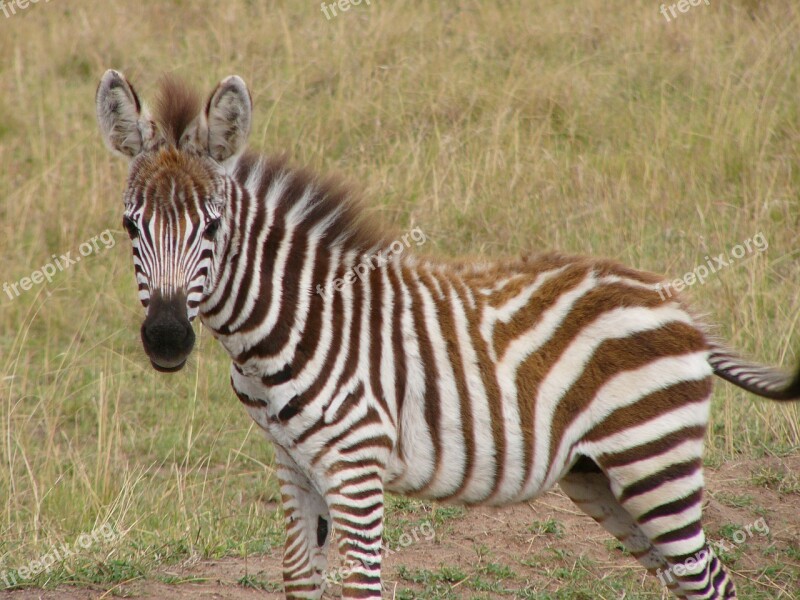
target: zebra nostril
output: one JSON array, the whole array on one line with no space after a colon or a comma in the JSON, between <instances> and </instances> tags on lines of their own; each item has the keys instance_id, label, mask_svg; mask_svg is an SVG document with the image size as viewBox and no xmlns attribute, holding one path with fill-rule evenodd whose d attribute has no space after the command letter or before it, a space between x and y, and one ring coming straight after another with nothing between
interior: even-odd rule
<instances>
[{"instance_id":1,"label":"zebra nostril","mask_svg":"<svg viewBox=\"0 0 800 600\"><path fill-rule=\"evenodd\" d=\"M149 324L146 320L142 328L142 334L144 342L155 350L159 349L163 351L183 351L190 350L194 341L194 333L190 323L188 321L184 322L171 319L161 319Z\"/></svg>"},{"instance_id":2,"label":"zebra nostril","mask_svg":"<svg viewBox=\"0 0 800 600\"><path fill-rule=\"evenodd\" d=\"M154 366L158 367L171 368L182 366L192 349L195 341L195 335L187 314L185 297L178 295L166 298L160 295L152 295L148 310L147 315L141 327L141 337L144 349Z\"/></svg>"}]
</instances>

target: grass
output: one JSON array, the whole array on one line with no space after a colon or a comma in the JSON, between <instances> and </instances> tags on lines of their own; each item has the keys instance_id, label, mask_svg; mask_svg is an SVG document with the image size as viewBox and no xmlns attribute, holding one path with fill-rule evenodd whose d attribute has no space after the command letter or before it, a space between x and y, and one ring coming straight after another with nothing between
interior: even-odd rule
<instances>
[{"instance_id":1,"label":"grass","mask_svg":"<svg viewBox=\"0 0 800 600\"><path fill-rule=\"evenodd\" d=\"M800 476L794 473L789 473L769 467L758 467L752 474L752 484L788 494L800 494Z\"/></svg>"},{"instance_id":2,"label":"grass","mask_svg":"<svg viewBox=\"0 0 800 600\"><path fill-rule=\"evenodd\" d=\"M401 581L416 587L400 587L394 596L400 600L448 600L462 598L473 600L492 600L496 598L507 598L517 600L576 600L602 597L621 597L638 599L653 598L647 595L639 595L630 591L639 589L642 585L636 582L637 575L634 569L623 570L612 578L604 576L598 579L595 574L598 570L597 566L583 558L571 562L569 567L561 567L542 573L548 578L563 583L563 592L549 592L536 590L534 585L505 565L489 562L473 573L468 573L455 567L445 566L435 570L427 569L407 569L401 566L399 573ZM619 596L623 591L625 595Z\"/></svg>"},{"instance_id":3,"label":"grass","mask_svg":"<svg viewBox=\"0 0 800 600\"><path fill-rule=\"evenodd\" d=\"M552 518L550 518L544 521L535 521L529 526L528 530L535 535L554 535L555 537L559 537L563 536L563 527L558 521Z\"/></svg>"},{"instance_id":4,"label":"grass","mask_svg":"<svg viewBox=\"0 0 800 600\"><path fill-rule=\"evenodd\" d=\"M174 0L153 5L78 0L35 4L0 23L0 199L2 280L13 284L69 250L77 257L82 243L109 230L115 241L17 297L0 296L0 571L18 568L109 523L120 535L111 543L98 543L22 583L27 586L114 584L190 558L275 553L283 540L272 453L229 389L227 356L202 332L190 369L169 378L151 371L137 341L141 317L127 240L119 224L125 165L106 154L94 120L93 91L106 67L120 68L148 98L160 73L174 70L210 90L225 74L240 73L252 87L256 110L252 146L283 153L319 171L341 173L362 191L369 209L400 232L418 226L427 234L426 254L492 257L549 249L611 256L631 265L679 277L762 232L769 246L688 290L699 311L708 313L723 337L767 363L797 363L800 265L800 125L798 40L800 13L794 0L736 0L697 9L668 24L645 0L528 2L475 0L454 5L411 0L365 3L327 21L316 3ZM711 464L737 456L796 453L800 443L799 408L758 401L727 385L716 388L708 443ZM439 512L435 507L415 505L410 514L399 504L389 514L416 527ZM773 472L753 474L766 487L781 488ZM445 513L437 528L460 515Z\"/></svg>"}]
</instances>

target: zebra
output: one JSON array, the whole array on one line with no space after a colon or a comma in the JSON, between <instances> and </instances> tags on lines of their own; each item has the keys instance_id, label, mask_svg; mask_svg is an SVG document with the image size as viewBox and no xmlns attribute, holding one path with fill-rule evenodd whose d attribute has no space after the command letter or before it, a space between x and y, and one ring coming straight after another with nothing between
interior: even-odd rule
<instances>
[{"instance_id":1,"label":"zebra","mask_svg":"<svg viewBox=\"0 0 800 600\"><path fill-rule=\"evenodd\" d=\"M236 75L221 80L205 102L177 77L164 77L151 112L120 71L108 70L96 90L96 111L101 132L108 149L129 161L122 222L130 237L139 298L145 309L140 341L154 369L173 373L184 367L195 342L192 324L196 316L231 355L230 385L248 413L273 444L286 530L282 575L286 599L319 599L325 587L328 551L333 536L344 565L341 594L345 599L381 598L381 549L385 492L469 505L506 505L534 498L558 483L567 496L612 535L677 597L696 599L735 598L735 586L722 563L709 549L701 524L703 441L708 421L713 374L763 398L782 401L800 400L800 376L747 362L717 339L681 296L660 294L662 277L605 259L547 253L500 261L432 260L409 253L383 254L389 235L364 215L352 193L341 183L246 149L254 104L245 82Z\"/></svg>"}]
</instances>

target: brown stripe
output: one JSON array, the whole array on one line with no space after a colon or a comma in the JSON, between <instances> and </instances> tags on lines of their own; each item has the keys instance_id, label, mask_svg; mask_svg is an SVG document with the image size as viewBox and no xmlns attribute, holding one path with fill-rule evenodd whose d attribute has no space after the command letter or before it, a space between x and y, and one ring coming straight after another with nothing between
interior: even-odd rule
<instances>
[{"instance_id":1,"label":"brown stripe","mask_svg":"<svg viewBox=\"0 0 800 600\"><path fill-rule=\"evenodd\" d=\"M215 273L215 284L219 283L229 264L232 257L231 252L232 245L235 234L236 224L239 218L239 214L242 204L242 198L240 194L240 190L237 186L233 185L229 187L229 195L228 200L223 212L224 218L228 219L231 232L227 237L224 244L218 252L221 272ZM219 305L224 305L225 297L223 294L217 304L212 304L207 300L205 300L202 312L202 316L211 316L211 311L218 310Z\"/></svg>"},{"instance_id":2,"label":"brown stripe","mask_svg":"<svg viewBox=\"0 0 800 600\"><path fill-rule=\"evenodd\" d=\"M631 405L617 409L583 436L582 441L594 442L622 432L689 404L698 403L710 396L712 384L711 376L701 380L680 382L647 395ZM601 461L601 466L605 466Z\"/></svg>"},{"instance_id":3,"label":"brown stripe","mask_svg":"<svg viewBox=\"0 0 800 600\"><path fill-rule=\"evenodd\" d=\"M382 327L383 323L383 300L384 288L382 278L382 270L386 267L380 267L371 271L365 285L369 285L370 295L369 324L369 333L368 337L369 351L370 393L377 401L383 412L392 420L394 417L389 409L380 376L382 367L383 347Z\"/></svg>"},{"instance_id":4,"label":"brown stripe","mask_svg":"<svg viewBox=\"0 0 800 600\"><path fill-rule=\"evenodd\" d=\"M257 344L258 351L249 351L261 357L278 354L286 345L296 324L302 317L298 312L300 296L308 291L300 289L302 272L306 260L305 255L310 244L308 231L316 225L319 215L312 212L305 217L302 224L287 230L282 239L275 241L274 250L270 246L270 234L264 248L260 249L262 253L262 271L257 278L262 281L258 296L273 296L276 292L271 286L280 246L288 236L292 236L281 282L281 304L275 325L271 331ZM287 228L285 220L288 216L289 209L299 202L309 189L310 183L294 176L287 184L279 204L287 209L285 216L282 211L275 218L282 218L281 228ZM257 303L248 319L238 328L242 332L249 332L261 325L266 317L269 303L264 301ZM266 257L271 257L271 262L267 266ZM263 293L265 286L268 293Z\"/></svg>"},{"instance_id":5,"label":"brown stripe","mask_svg":"<svg viewBox=\"0 0 800 600\"><path fill-rule=\"evenodd\" d=\"M641 524L646 523L657 518L678 514L692 506L699 505L702 501L703 491L701 487L687 496L658 506L654 508L637 518L637 522Z\"/></svg>"},{"instance_id":6,"label":"brown stripe","mask_svg":"<svg viewBox=\"0 0 800 600\"><path fill-rule=\"evenodd\" d=\"M298 374L302 372L308 362L317 350L325 326L322 321L324 310L324 299L317 291L317 285L324 285L330 263L329 253L319 245L313 258L312 287L310 301L302 336L295 353L291 360L291 366L293 373ZM258 344L252 348L252 356L261 356L262 346ZM273 354L266 354L265 357L270 358Z\"/></svg>"},{"instance_id":7,"label":"brown stripe","mask_svg":"<svg viewBox=\"0 0 800 600\"><path fill-rule=\"evenodd\" d=\"M399 457L403 457L403 437L402 433L403 423L403 411L406 387L406 356L403 335L402 315L407 310L400 283L400 279L394 268L387 267L386 271L388 278L388 282L392 292L394 305L392 313L391 342L393 353L393 359L396 410L397 444L396 451Z\"/></svg>"},{"instance_id":8,"label":"brown stripe","mask_svg":"<svg viewBox=\"0 0 800 600\"><path fill-rule=\"evenodd\" d=\"M302 272L309 240L295 235L291 240L289 251L280 284L281 288L280 306L274 327L256 345L259 350L249 349L249 354L263 357L278 354L285 346L290 338L292 330L303 315L298 312L301 293L307 293L307 290L300 290ZM264 296L275 296L278 290L272 288L273 268L263 269L257 278L261 279L259 290L259 297L251 313L237 330L242 333L250 332L258 328L266 320L269 304ZM264 252L270 252L265 247ZM274 261L270 266L274 268Z\"/></svg>"},{"instance_id":9,"label":"brown stripe","mask_svg":"<svg viewBox=\"0 0 800 600\"><path fill-rule=\"evenodd\" d=\"M315 399L325 385L331 373L337 357L343 346L343 303L341 293L335 293L332 298L333 305L331 322L332 332L330 345L319 375L307 389L299 395L299 406L304 406ZM295 441L299 444L325 424L321 414L318 421L298 436ZM317 348L315 353L322 351L321 347Z\"/></svg>"},{"instance_id":10,"label":"brown stripe","mask_svg":"<svg viewBox=\"0 0 800 600\"><path fill-rule=\"evenodd\" d=\"M665 544L688 539L695 537L702 532L702 527L700 521L697 520L678 528L660 535L653 539L653 542L657 544Z\"/></svg>"},{"instance_id":11,"label":"brown stripe","mask_svg":"<svg viewBox=\"0 0 800 600\"><path fill-rule=\"evenodd\" d=\"M255 202L263 206L263 202L259 202L260 197L254 198L244 185L246 177L239 183L242 187L238 188L242 195L238 212L233 214L230 225L231 233L231 241L229 245L230 252L235 253L224 257L222 263L223 267L229 274L223 293L218 304L206 311L208 315L213 317L223 310L229 301L238 299L231 297L239 293L239 289L234 292L235 273L240 262L246 258L243 253L247 250L247 242L250 241L251 245L256 246L251 237L254 230L247 231L248 216L250 211L250 206ZM261 185L267 184L271 182L275 174L265 166L261 176ZM218 329L222 334L227 334L227 328L222 327ZM260 162L253 167L258 168L262 163Z\"/></svg>"},{"instance_id":12,"label":"brown stripe","mask_svg":"<svg viewBox=\"0 0 800 600\"><path fill-rule=\"evenodd\" d=\"M486 395L491 424L495 462L494 479L489 496L498 491L498 486L504 477L506 451L504 411L501 393L494 365L489 355L489 349L480 331L479 324L479 316L485 309L484 298L480 295L475 295L476 307L472 311L465 305L468 335L476 355L476 361L478 365L493 365L491 369L483 368L479 369L483 385ZM454 285L459 285L464 293L465 289L463 282L458 282Z\"/></svg>"},{"instance_id":13,"label":"brown stripe","mask_svg":"<svg viewBox=\"0 0 800 600\"><path fill-rule=\"evenodd\" d=\"M607 339L598 346L580 376L564 395L558 404L554 413L551 428L551 440L547 464L551 464L567 429L589 406L603 385L620 373L641 368L659 359L671 356L679 356L705 349L705 338L696 328L681 322L672 322L653 330L643 331L624 338ZM637 390L630 390L634 395ZM559 468L558 464L552 468Z\"/></svg>"},{"instance_id":14,"label":"brown stripe","mask_svg":"<svg viewBox=\"0 0 800 600\"><path fill-rule=\"evenodd\" d=\"M279 310L273 328L255 344L235 357L238 362L245 362L255 357L269 359L280 353L289 342L292 332L305 315L299 312L300 295L309 291L301 289L301 277L304 264L304 257L309 243L309 239L293 237L281 283L281 293ZM272 280L278 249L283 240L276 241L274 249L270 249L269 237L264 250L265 256L270 253L274 255L267 265L262 261L262 272L253 278L262 280L258 293L259 297L255 304L251 313L235 332L241 333L251 332L261 326L266 319L270 303L269 299L276 295L277 289L272 289Z\"/></svg>"},{"instance_id":15,"label":"brown stripe","mask_svg":"<svg viewBox=\"0 0 800 600\"><path fill-rule=\"evenodd\" d=\"M440 431L440 399L438 383L440 377L426 323L421 295L410 269L404 267L401 272L401 276L407 287L411 298L411 311L413 319L413 327L418 339L420 355L420 366L423 370L425 378L424 405L425 420L431 436L433 448L434 469L430 479L423 487L415 491L419 494L424 494L436 481L442 466L442 443Z\"/></svg>"},{"instance_id":16,"label":"brown stripe","mask_svg":"<svg viewBox=\"0 0 800 600\"><path fill-rule=\"evenodd\" d=\"M359 403L363 397L364 393L364 386L360 382L355 389L347 395L337 412L337 416L335 420L330 423L326 422L324 412L320 413L316 421L309 426L294 440L297 445L304 443L313 435L324 429L334 429L349 413L353 406ZM336 436L328 440L326 444L312 460L316 462L322 458L327 451L328 448L337 443L349 433L349 428ZM375 417L371 414L373 409L369 408L364 419Z\"/></svg>"},{"instance_id":17,"label":"brown stripe","mask_svg":"<svg viewBox=\"0 0 800 600\"><path fill-rule=\"evenodd\" d=\"M430 280L436 280L443 291L443 296L438 302L434 301L439 319L439 324L447 349L448 359L452 367L455 384L460 403L461 429L460 433L463 440L448 440L448 444L459 441L463 442L465 456L461 480L456 489L450 494L443 496L442 500L458 496L472 479L474 470L476 448L474 426L470 394L468 390L456 326L454 312L458 309L457 304L451 301L450 291L458 295L454 287L444 277L437 278L430 274L424 278ZM455 469L457 465L449 465L449 469Z\"/></svg>"},{"instance_id":18,"label":"brown stripe","mask_svg":"<svg viewBox=\"0 0 800 600\"><path fill-rule=\"evenodd\" d=\"M370 449L378 447L391 451L392 447L392 442L388 436L382 434L371 437L362 439L347 446L343 447L339 450L342 455L354 454L362 450Z\"/></svg>"},{"instance_id":19,"label":"brown stripe","mask_svg":"<svg viewBox=\"0 0 800 600\"><path fill-rule=\"evenodd\" d=\"M620 306L652 306L661 303L657 293L637 288L631 288L623 284L598 285L576 300L570 311L548 341L543 344L538 351L531 354L520 364L516 378L518 403L521 429L523 434L524 467L525 471L523 481L529 481L534 466L533 454L536 416L535 404L539 389L544 379L572 341L591 323L601 315ZM548 308L556 303L555 294L563 294L555 280L544 285L542 289L548 288L544 297ZM570 289L578 285L588 274L568 269ZM556 413L550 427L557 432L562 432L565 427L554 420L560 416ZM561 434L551 436L551 440L561 442ZM544 456L540 459L549 465ZM542 319L543 312L536 317Z\"/></svg>"},{"instance_id":20,"label":"brown stripe","mask_svg":"<svg viewBox=\"0 0 800 600\"><path fill-rule=\"evenodd\" d=\"M670 465L662 470L645 477L632 484L625 487L619 496L618 501L623 504L632 498L655 490L664 484L674 480L689 476L701 469L701 458L697 457L683 462Z\"/></svg>"},{"instance_id":21,"label":"brown stripe","mask_svg":"<svg viewBox=\"0 0 800 600\"><path fill-rule=\"evenodd\" d=\"M380 482L377 471L365 470L342 481L335 486L328 488L327 492L331 494L338 494L342 488L346 486L359 487L363 484L368 483L376 484ZM382 488L376 485L376 487L371 489L365 489L348 493L347 497L352 500L363 500L382 493ZM327 474L334 474L343 470L342 464L338 463L329 468ZM352 468L352 465L344 465L348 469Z\"/></svg>"},{"instance_id":22,"label":"brown stripe","mask_svg":"<svg viewBox=\"0 0 800 600\"><path fill-rule=\"evenodd\" d=\"M326 441L325 445L319 451L312 459L312 464L316 464L325 456L329 449L334 448L343 441L350 437L354 432L366 428L375 428L381 424L381 420L380 416L374 408L369 407L363 417L353 424ZM328 424L324 422L324 417L322 417L311 427L317 431L324 429L328 429L332 431L344 420L350 409L359 403L364 396L364 388L361 384L346 398L338 415L336 420ZM304 434L303 442L309 437L307 430Z\"/></svg>"},{"instance_id":23,"label":"brown stripe","mask_svg":"<svg viewBox=\"0 0 800 600\"><path fill-rule=\"evenodd\" d=\"M267 403L259 399L254 398L237 390L234 384L231 376L230 382L233 389L236 395L241 402L246 405L251 407L258 408L265 408L267 405Z\"/></svg>"},{"instance_id":24,"label":"brown stripe","mask_svg":"<svg viewBox=\"0 0 800 600\"><path fill-rule=\"evenodd\" d=\"M584 265L570 266L559 276L544 283L530 299L526 308L519 310L508 323L496 322L492 337L492 343L498 358L502 357L511 343L532 329L538 324L545 313L554 306L564 295L580 285L588 277L589 271Z\"/></svg>"},{"instance_id":25,"label":"brown stripe","mask_svg":"<svg viewBox=\"0 0 800 600\"><path fill-rule=\"evenodd\" d=\"M702 439L705 434L705 427L693 426L680 429L672 432L656 440L632 447L620 452L603 454L596 456L596 461L606 470L630 464L638 461L645 457L651 457L663 454L686 441L692 439Z\"/></svg>"},{"instance_id":26,"label":"brown stripe","mask_svg":"<svg viewBox=\"0 0 800 600\"><path fill-rule=\"evenodd\" d=\"M272 299L271 294L262 294L262 287L271 291L271 277L277 258L278 250L282 241L288 234L285 228L285 221L286 204L279 200L273 207L274 213L272 222L263 245L258 244L260 232L264 231L267 220L267 204L263 200L271 187L275 186L283 174L276 174L275 178L261 180L255 203L255 213L252 224L243 237L239 258L235 265L230 265L231 270L235 272L242 268L241 262L244 261L244 275L235 294L233 308L229 319L219 328L227 334L234 332L229 327L240 317L247 298L252 295L256 298L255 305L252 310L264 315ZM260 271L255 273L257 254L261 257ZM246 215L240 225L244 230L248 222Z\"/></svg>"},{"instance_id":27,"label":"brown stripe","mask_svg":"<svg viewBox=\"0 0 800 600\"><path fill-rule=\"evenodd\" d=\"M360 361L360 339L362 327L364 294L363 284L357 280L351 283L343 284L352 291L352 301L350 310L351 320L349 335L347 346L342 349L346 354L344 367L335 387L334 398L343 387L348 385L355 374ZM343 264L342 268L344 273L351 272L351 267L346 269ZM335 293L345 294L345 288ZM343 414L344 406L339 409L340 414ZM344 322L345 317L343 313L340 317Z\"/></svg>"},{"instance_id":28,"label":"brown stripe","mask_svg":"<svg viewBox=\"0 0 800 600\"><path fill-rule=\"evenodd\" d=\"M491 294L488 299L488 304L494 308L500 307L521 293L535 281L538 276L545 272L550 271L569 265L578 264L578 271L587 271L587 266L584 261L578 257L567 256L556 253L549 253L534 256L516 265L512 264L512 268L509 273L498 273L493 270L488 273L490 280L484 283L487 287L491 287L499 281L508 277L520 276Z\"/></svg>"}]
</instances>

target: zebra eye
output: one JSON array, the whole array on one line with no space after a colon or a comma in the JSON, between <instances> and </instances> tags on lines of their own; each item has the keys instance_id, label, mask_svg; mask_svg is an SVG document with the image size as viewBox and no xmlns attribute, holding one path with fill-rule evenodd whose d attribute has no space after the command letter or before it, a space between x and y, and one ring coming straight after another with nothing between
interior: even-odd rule
<instances>
[{"instance_id":1,"label":"zebra eye","mask_svg":"<svg viewBox=\"0 0 800 600\"><path fill-rule=\"evenodd\" d=\"M211 221L207 224L203 234L205 238L209 240L213 239L219 227L220 223L220 219L218 218Z\"/></svg>"},{"instance_id":2,"label":"zebra eye","mask_svg":"<svg viewBox=\"0 0 800 600\"><path fill-rule=\"evenodd\" d=\"M127 231L130 238L133 239L138 236L139 231L137 226L135 222L126 215L123 218L123 226Z\"/></svg>"}]
</instances>

